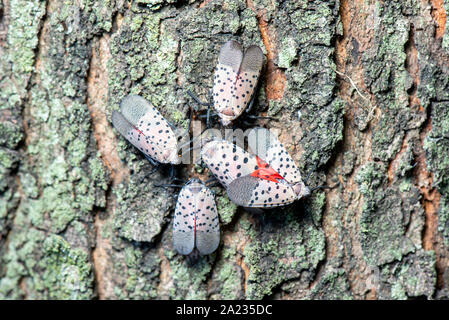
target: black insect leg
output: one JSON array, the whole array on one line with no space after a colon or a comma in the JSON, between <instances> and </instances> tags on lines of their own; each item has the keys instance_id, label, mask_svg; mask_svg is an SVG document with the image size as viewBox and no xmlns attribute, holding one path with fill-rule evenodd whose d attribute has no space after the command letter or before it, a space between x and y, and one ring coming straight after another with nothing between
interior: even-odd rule
<instances>
[{"instance_id":1,"label":"black insect leg","mask_svg":"<svg viewBox=\"0 0 449 320\"><path fill-rule=\"evenodd\" d=\"M255 99L255 95L254 94L250 101L248 108L246 111L247 115L245 116L250 119L264 119L273 120L277 120L279 119L267 116L263 116L253 115L249 114L254 104ZM252 125L247 122L245 122L243 123L247 126Z\"/></svg>"},{"instance_id":2,"label":"black insect leg","mask_svg":"<svg viewBox=\"0 0 449 320\"><path fill-rule=\"evenodd\" d=\"M181 159L184 160L184 157L187 151L183 149L190 146L192 142L194 140L190 138L190 134L192 125L193 115L193 108L189 106L189 119L188 126L186 130L184 130L182 135L178 135L178 143L177 147L178 155L180 151L181 153Z\"/></svg>"},{"instance_id":3,"label":"black insect leg","mask_svg":"<svg viewBox=\"0 0 449 320\"><path fill-rule=\"evenodd\" d=\"M172 129L172 130L176 132L177 128L178 129L174 124L167 120L168 124Z\"/></svg>"},{"instance_id":4,"label":"black insect leg","mask_svg":"<svg viewBox=\"0 0 449 320\"><path fill-rule=\"evenodd\" d=\"M210 128L210 107L209 105L207 111L206 124L206 128Z\"/></svg>"},{"instance_id":5,"label":"black insect leg","mask_svg":"<svg viewBox=\"0 0 449 320\"><path fill-rule=\"evenodd\" d=\"M263 119L274 120L278 120L277 118L266 116L249 115L248 115L247 116L248 118L253 119Z\"/></svg>"},{"instance_id":6,"label":"black insect leg","mask_svg":"<svg viewBox=\"0 0 449 320\"><path fill-rule=\"evenodd\" d=\"M213 177L205 181L204 184L208 187L213 187L219 185L220 185L220 183L216 177L214 175Z\"/></svg>"},{"instance_id":7,"label":"black insect leg","mask_svg":"<svg viewBox=\"0 0 449 320\"><path fill-rule=\"evenodd\" d=\"M189 121L187 131L189 134L191 131L193 116L193 109L191 106L189 109Z\"/></svg>"},{"instance_id":8,"label":"black insect leg","mask_svg":"<svg viewBox=\"0 0 449 320\"><path fill-rule=\"evenodd\" d=\"M154 184L155 187L168 188L182 188L183 186L184 185L168 184Z\"/></svg>"},{"instance_id":9,"label":"black insect leg","mask_svg":"<svg viewBox=\"0 0 449 320\"><path fill-rule=\"evenodd\" d=\"M199 105L206 106L210 106L210 102L202 102L191 90L187 90L187 94L195 100Z\"/></svg>"},{"instance_id":10,"label":"black insect leg","mask_svg":"<svg viewBox=\"0 0 449 320\"><path fill-rule=\"evenodd\" d=\"M208 90L209 94L209 102L202 102L192 91L188 90L187 93L187 94L195 100L199 105L208 107L207 108L206 119L206 126L208 129L211 128L210 122L210 118L213 116L217 116L219 115L215 113L211 113L211 108L213 105L213 92L210 90ZM199 116L199 118L204 118L204 116Z\"/></svg>"},{"instance_id":11,"label":"black insect leg","mask_svg":"<svg viewBox=\"0 0 449 320\"><path fill-rule=\"evenodd\" d=\"M310 191L311 193L315 191L315 190L324 189L333 189L337 187L340 183L341 182L337 182L334 186L330 186L324 185L315 187L310 189Z\"/></svg>"},{"instance_id":12,"label":"black insect leg","mask_svg":"<svg viewBox=\"0 0 449 320\"><path fill-rule=\"evenodd\" d=\"M181 182L182 184L186 184L187 182L186 180L178 178L175 177L171 182Z\"/></svg>"},{"instance_id":13,"label":"black insect leg","mask_svg":"<svg viewBox=\"0 0 449 320\"><path fill-rule=\"evenodd\" d=\"M199 148L191 146L196 140L201 139L201 135L205 131L201 132L199 136L194 137L183 143L182 145L178 146L178 150L182 151L181 152L181 157L183 157L186 155L190 155L189 152L193 150ZM190 132L190 128L192 119L192 116L190 119L189 126L189 131L187 132ZM183 149L187 147L189 148L185 149Z\"/></svg>"},{"instance_id":14,"label":"black insect leg","mask_svg":"<svg viewBox=\"0 0 449 320\"><path fill-rule=\"evenodd\" d=\"M209 103L207 111L206 126L209 130L210 126L210 114L211 106L213 106L213 97L212 92L213 91L209 90Z\"/></svg>"},{"instance_id":15,"label":"black insect leg","mask_svg":"<svg viewBox=\"0 0 449 320\"><path fill-rule=\"evenodd\" d=\"M249 113L251 111L255 101L256 96L257 95L253 94L246 110L246 113Z\"/></svg>"},{"instance_id":16,"label":"black insect leg","mask_svg":"<svg viewBox=\"0 0 449 320\"><path fill-rule=\"evenodd\" d=\"M176 169L174 165L171 165L169 171L169 181L172 182L177 180L178 178L176 176Z\"/></svg>"},{"instance_id":17,"label":"black insect leg","mask_svg":"<svg viewBox=\"0 0 449 320\"><path fill-rule=\"evenodd\" d=\"M177 178L176 175L176 169L174 165L171 165L169 168L169 183L165 184L157 184L159 183L154 184L155 187L170 188L181 188L184 186L185 182L185 180ZM183 184L176 184L173 182L180 182Z\"/></svg>"},{"instance_id":18,"label":"black insect leg","mask_svg":"<svg viewBox=\"0 0 449 320\"><path fill-rule=\"evenodd\" d=\"M214 117L218 117L218 114L214 112L211 111L209 106L206 115L199 115L198 118L202 119L206 118L206 119Z\"/></svg>"},{"instance_id":19,"label":"black insect leg","mask_svg":"<svg viewBox=\"0 0 449 320\"><path fill-rule=\"evenodd\" d=\"M148 155L144 154L145 158L154 166L158 168L160 165L161 164L150 157Z\"/></svg>"},{"instance_id":20,"label":"black insect leg","mask_svg":"<svg viewBox=\"0 0 449 320\"><path fill-rule=\"evenodd\" d=\"M264 224L265 221L265 217L264 213L265 213L264 209L255 207L246 207L243 209L248 212L254 214L260 214L261 216L261 224Z\"/></svg>"},{"instance_id":21,"label":"black insect leg","mask_svg":"<svg viewBox=\"0 0 449 320\"><path fill-rule=\"evenodd\" d=\"M277 118L261 116L253 115L249 114L252 109L255 102L256 97L256 93L255 95L254 93L250 101L246 110L247 116L248 118L253 119L263 119L274 120L278 120Z\"/></svg>"},{"instance_id":22,"label":"black insect leg","mask_svg":"<svg viewBox=\"0 0 449 320\"><path fill-rule=\"evenodd\" d=\"M316 166L315 167L312 171L311 169L311 171L308 175L306 179L304 181L305 185L309 185L308 184L310 178L313 174L315 172Z\"/></svg>"}]
</instances>

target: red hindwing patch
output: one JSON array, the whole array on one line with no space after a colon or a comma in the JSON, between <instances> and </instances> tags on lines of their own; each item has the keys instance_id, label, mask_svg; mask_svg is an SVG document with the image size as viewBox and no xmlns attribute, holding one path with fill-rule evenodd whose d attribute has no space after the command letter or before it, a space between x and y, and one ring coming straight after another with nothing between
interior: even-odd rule
<instances>
[{"instance_id":1,"label":"red hindwing patch","mask_svg":"<svg viewBox=\"0 0 449 320\"><path fill-rule=\"evenodd\" d=\"M256 157L259 169L255 170L251 175L251 176L270 181L277 183L284 178L271 167L263 160L257 156Z\"/></svg>"}]
</instances>

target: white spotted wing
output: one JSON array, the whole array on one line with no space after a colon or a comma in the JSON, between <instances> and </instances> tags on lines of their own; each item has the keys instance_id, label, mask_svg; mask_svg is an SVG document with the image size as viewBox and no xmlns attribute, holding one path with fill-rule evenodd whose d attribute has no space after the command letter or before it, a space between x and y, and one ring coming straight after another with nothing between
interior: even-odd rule
<instances>
[{"instance_id":1,"label":"white spotted wing","mask_svg":"<svg viewBox=\"0 0 449 320\"><path fill-rule=\"evenodd\" d=\"M209 188L208 188L202 184L198 183L201 187L200 191L197 193L196 208L196 237L195 241L196 247L200 253L200 254L205 255L209 254L215 251L219 244L220 240L220 233L218 213L213 195Z\"/></svg>"},{"instance_id":2,"label":"white spotted wing","mask_svg":"<svg viewBox=\"0 0 449 320\"><path fill-rule=\"evenodd\" d=\"M283 180L274 181L262 179L249 175L236 179L228 186L227 191L229 198L238 205L245 207L267 208L281 206L289 204L293 202L298 198L290 184Z\"/></svg>"},{"instance_id":3,"label":"white spotted wing","mask_svg":"<svg viewBox=\"0 0 449 320\"><path fill-rule=\"evenodd\" d=\"M178 196L173 223L173 244L175 248L180 254L187 255L191 253L195 246L195 211L196 213L194 197L195 199L194 191L189 185L185 185L181 190Z\"/></svg>"},{"instance_id":4,"label":"white spotted wing","mask_svg":"<svg viewBox=\"0 0 449 320\"><path fill-rule=\"evenodd\" d=\"M252 130L248 136L250 150L266 162L288 182L293 185L302 181L300 172L294 161L283 145L280 142L275 135L265 128L256 128Z\"/></svg>"},{"instance_id":5,"label":"white spotted wing","mask_svg":"<svg viewBox=\"0 0 449 320\"><path fill-rule=\"evenodd\" d=\"M225 140L215 140L205 144L201 152L201 156L203 160L214 175L218 179L222 185L226 187L233 181L238 178L249 174L258 169L258 164L255 156L247 152L238 146Z\"/></svg>"},{"instance_id":6,"label":"white spotted wing","mask_svg":"<svg viewBox=\"0 0 449 320\"><path fill-rule=\"evenodd\" d=\"M174 132L167 121L156 108L143 98L137 95L129 95L122 100L120 107L120 112L114 111L112 115L112 121L115 128L131 143L147 156L161 163L179 164L180 160L177 149L177 140Z\"/></svg>"},{"instance_id":7,"label":"white spotted wing","mask_svg":"<svg viewBox=\"0 0 449 320\"><path fill-rule=\"evenodd\" d=\"M222 121L223 125L227 125L240 116L242 112L246 109L254 94L265 60L262 50L257 46L250 46L243 54L241 45L233 39L223 45L220 52L214 78L213 94L214 102L214 107L218 113Z\"/></svg>"},{"instance_id":8,"label":"white spotted wing","mask_svg":"<svg viewBox=\"0 0 449 320\"><path fill-rule=\"evenodd\" d=\"M180 254L187 255L191 253L196 246L201 255L206 255L212 253L218 247L220 239L220 234L218 214L213 195L208 187L195 179L191 179L182 189L179 194L176 206L173 227L173 245Z\"/></svg>"}]
</instances>

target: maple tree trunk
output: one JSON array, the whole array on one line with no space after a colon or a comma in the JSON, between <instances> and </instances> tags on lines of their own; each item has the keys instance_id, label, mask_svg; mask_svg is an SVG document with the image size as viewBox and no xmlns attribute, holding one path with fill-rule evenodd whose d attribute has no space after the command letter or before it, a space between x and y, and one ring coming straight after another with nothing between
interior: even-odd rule
<instances>
[{"instance_id":1,"label":"maple tree trunk","mask_svg":"<svg viewBox=\"0 0 449 320\"><path fill-rule=\"evenodd\" d=\"M208 1L155 0L111 1L1 0L0 11L0 298L14 299L191 299L368 299L449 298L449 36L446 24L449 0L367 1L246 0ZM123 97L131 92L144 96L160 109L165 117L179 127L187 127L191 100L184 92L190 88L206 101L220 45L232 37L246 46L257 43L268 57L257 101L251 113L272 116L278 120L258 120L265 126L281 130L280 140L285 144L311 186L339 184L331 190L315 191L312 196L291 206L260 213L250 213L232 204L221 187L214 187L221 222L222 238L218 251L193 263L172 249L172 216L177 190L156 188L153 184L170 181L164 169L149 175L154 167L113 129L109 118ZM193 165L180 167L180 177L204 176L201 168Z\"/></svg>"}]
</instances>

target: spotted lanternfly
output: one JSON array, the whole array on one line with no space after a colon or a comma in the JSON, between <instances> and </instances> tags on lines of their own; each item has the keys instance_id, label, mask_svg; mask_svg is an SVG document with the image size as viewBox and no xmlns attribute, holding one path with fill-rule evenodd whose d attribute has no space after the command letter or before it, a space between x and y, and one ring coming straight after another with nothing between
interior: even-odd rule
<instances>
[{"instance_id":1,"label":"spotted lanternfly","mask_svg":"<svg viewBox=\"0 0 449 320\"><path fill-rule=\"evenodd\" d=\"M114 126L123 136L143 153L149 161L155 160L160 163L180 164L181 160L178 154L176 135L168 122L155 107L142 97L138 95L129 95L122 100L120 107L120 112L114 111L112 115L112 121Z\"/></svg>"},{"instance_id":2,"label":"spotted lanternfly","mask_svg":"<svg viewBox=\"0 0 449 320\"><path fill-rule=\"evenodd\" d=\"M253 97L265 60L264 55L260 47L254 45L249 47L243 54L241 45L234 40L230 40L223 45L220 52L214 77L213 94L213 101L215 110L217 111L223 125L228 125L235 119L240 116L250 103Z\"/></svg>"},{"instance_id":3,"label":"spotted lanternfly","mask_svg":"<svg viewBox=\"0 0 449 320\"><path fill-rule=\"evenodd\" d=\"M180 254L187 255L191 253L195 246L201 255L206 255L215 251L219 245L220 239L220 234L218 214L213 194L208 187L207 187L197 179L191 179L181 190L178 196L173 225L173 245Z\"/></svg>"},{"instance_id":4,"label":"spotted lanternfly","mask_svg":"<svg viewBox=\"0 0 449 320\"><path fill-rule=\"evenodd\" d=\"M211 171L223 186L227 188L231 183L237 179L250 174L259 169L256 156L247 152L238 146L225 140L213 140L204 145L201 151L201 157Z\"/></svg>"},{"instance_id":5,"label":"spotted lanternfly","mask_svg":"<svg viewBox=\"0 0 449 320\"><path fill-rule=\"evenodd\" d=\"M261 128L254 131L260 144L264 146L257 154L247 152L233 143L223 140L209 142L204 147L201 153L204 162L226 189L229 197L235 204L247 207L259 207L266 208L287 205L310 194L310 190L303 183L298 169L291 157L279 141L265 129Z\"/></svg>"}]
</instances>

